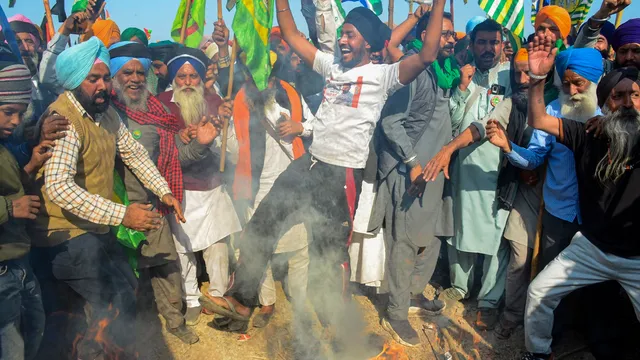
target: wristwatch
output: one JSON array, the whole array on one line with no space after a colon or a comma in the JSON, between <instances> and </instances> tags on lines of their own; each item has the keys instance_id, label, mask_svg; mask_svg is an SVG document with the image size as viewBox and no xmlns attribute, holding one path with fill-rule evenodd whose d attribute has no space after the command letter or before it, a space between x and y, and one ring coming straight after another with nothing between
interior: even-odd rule
<instances>
[{"instance_id":1,"label":"wristwatch","mask_svg":"<svg viewBox=\"0 0 640 360\"><path fill-rule=\"evenodd\" d=\"M6 199L5 198L6 204L6 208L9 218L13 218L13 204L12 200Z\"/></svg>"}]
</instances>

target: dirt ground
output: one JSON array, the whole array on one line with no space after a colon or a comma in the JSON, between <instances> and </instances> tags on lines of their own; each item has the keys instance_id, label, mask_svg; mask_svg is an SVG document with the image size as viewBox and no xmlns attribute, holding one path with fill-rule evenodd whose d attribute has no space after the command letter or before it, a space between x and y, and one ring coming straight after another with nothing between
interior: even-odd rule
<instances>
[{"instance_id":1,"label":"dirt ground","mask_svg":"<svg viewBox=\"0 0 640 360\"><path fill-rule=\"evenodd\" d=\"M212 324L213 316L202 315L199 324L193 328L201 339L198 343L190 346L184 344L157 325L163 320L150 311L139 318L139 344L140 358L145 360L166 359L189 360L194 359L230 359L255 360L270 359L283 360L294 359L293 351L292 314L290 305L284 295L282 288L278 285L278 300L276 306L276 313L267 327L261 330L250 327L248 333L250 339L241 342L238 334L227 333L216 330ZM443 352L437 355L426 335L428 332L432 342L438 343L447 348L443 341L440 329L446 328L454 340L454 349L449 349L450 353L457 353L460 359L517 360L524 349L524 334L522 328L508 341L496 341L490 332L477 333L471 325L476 312L471 302L450 304L443 314L436 317L414 318L410 320L414 328L418 329L422 342L421 346L414 348L403 348L409 359L445 359ZM379 312L374 303L365 295L353 295L353 301L362 315L364 330L361 335L367 344L359 354L348 356L349 359L369 359L379 354L385 344L393 341L379 324ZM580 338L569 334L555 348L557 360L591 360L595 358L587 351ZM345 356L334 356L325 348L321 349L318 358L345 359ZM424 294L429 297L433 296L435 289L428 287ZM424 325L434 330L422 331Z\"/></svg>"}]
</instances>

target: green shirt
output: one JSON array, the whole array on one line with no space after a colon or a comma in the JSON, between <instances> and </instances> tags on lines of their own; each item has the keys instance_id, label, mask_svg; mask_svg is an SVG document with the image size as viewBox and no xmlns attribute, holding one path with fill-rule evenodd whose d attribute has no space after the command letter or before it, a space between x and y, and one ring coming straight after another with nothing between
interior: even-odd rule
<instances>
[{"instance_id":1,"label":"green shirt","mask_svg":"<svg viewBox=\"0 0 640 360\"><path fill-rule=\"evenodd\" d=\"M0 145L0 187L0 262L20 258L27 254L30 248L30 241L26 231L25 220L17 219L10 219L7 209L8 201L14 201L25 195L22 181L26 179L26 175L20 168L15 158L4 146Z\"/></svg>"}]
</instances>

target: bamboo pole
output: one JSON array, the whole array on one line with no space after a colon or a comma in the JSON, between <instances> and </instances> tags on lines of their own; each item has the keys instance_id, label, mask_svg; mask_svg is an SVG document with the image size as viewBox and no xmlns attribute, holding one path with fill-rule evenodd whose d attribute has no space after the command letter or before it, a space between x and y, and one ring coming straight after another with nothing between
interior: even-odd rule
<instances>
[{"instance_id":1,"label":"bamboo pole","mask_svg":"<svg viewBox=\"0 0 640 360\"><path fill-rule=\"evenodd\" d=\"M410 0L409 5L409 16L411 16L414 12L414 1L412 0Z\"/></svg>"},{"instance_id":2,"label":"bamboo pole","mask_svg":"<svg viewBox=\"0 0 640 360\"><path fill-rule=\"evenodd\" d=\"M537 276L538 272L538 265L540 261L541 237L543 229L542 222L545 206L544 200L543 191L541 191L540 196L540 204L538 216L537 220L536 233L534 241L534 245L531 262L531 269L530 280L533 280ZM541 182L542 180L541 188L544 189L544 181L546 180L547 164L545 163Z\"/></svg>"},{"instance_id":3,"label":"bamboo pole","mask_svg":"<svg viewBox=\"0 0 640 360\"><path fill-rule=\"evenodd\" d=\"M393 25L394 7L394 0L389 0L389 5L388 10L389 14L388 21L388 27L391 29L393 29Z\"/></svg>"},{"instance_id":4,"label":"bamboo pole","mask_svg":"<svg viewBox=\"0 0 640 360\"><path fill-rule=\"evenodd\" d=\"M237 50L237 40L234 34L234 37L232 47L232 51L230 60L229 75L229 81L227 90L227 94L226 98L227 100L232 98L233 84L234 76L234 72ZM222 136L221 153L220 165L219 170L221 173L225 171L226 154L228 134L229 120L228 116L224 121Z\"/></svg>"},{"instance_id":5,"label":"bamboo pole","mask_svg":"<svg viewBox=\"0 0 640 360\"><path fill-rule=\"evenodd\" d=\"M218 21L222 21L223 17L222 2L222 0L217 0L217 9Z\"/></svg>"},{"instance_id":6,"label":"bamboo pole","mask_svg":"<svg viewBox=\"0 0 640 360\"><path fill-rule=\"evenodd\" d=\"M621 23L622 17L624 10L623 10L616 14L615 27L616 28L618 28L619 27Z\"/></svg>"},{"instance_id":7,"label":"bamboo pole","mask_svg":"<svg viewBox=\"0 0 640 360\"><path fill-rule=\"evenodd\" d=\"M192 2L192 0L187 0L185 12L183 20L181 32L180 41L181 44L184 44L186 38L187 32L187 26L191 8Z\"/></svg>"},{"instance_id":8,"label":"bamboo pole","mask_svg":"<svg viewBox=\"0 0 640 360\"><path fill-rule=\"evenodd\" d=\"M46 29L42 29L47 32L47 35L48 39L52 39L55 35L55 28L53 23L50 4L49 0L43 0L44 7L47 20L47 24Z\"/></svg>"},{"instance_id":9,"label":"bamboo pole","mask_svg":"<svg viewBox=\"0 0 640 360\"><path fill-rule=\"evenodd\" d=\"M454 0L450 0L450 10L451 18L451 22L454 23Z\"/></svg>"}]
</instances>

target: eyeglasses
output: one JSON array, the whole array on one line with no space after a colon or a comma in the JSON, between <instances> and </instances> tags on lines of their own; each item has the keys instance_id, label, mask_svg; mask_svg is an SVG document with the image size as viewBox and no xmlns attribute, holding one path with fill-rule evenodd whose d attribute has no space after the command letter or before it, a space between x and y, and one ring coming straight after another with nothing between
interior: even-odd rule
<instances>
[{"instance_id":1,"label":"eyeglasses","mask_svg":"<svg viewBox=\"0 0 640 360\"><path fill-rule=\"evenodd\" d=\"M443 31L441 34L442 37L447 38L451 38L456 39L457 35L456 32L452 31Z\"/></svg>"}]
</instances>

